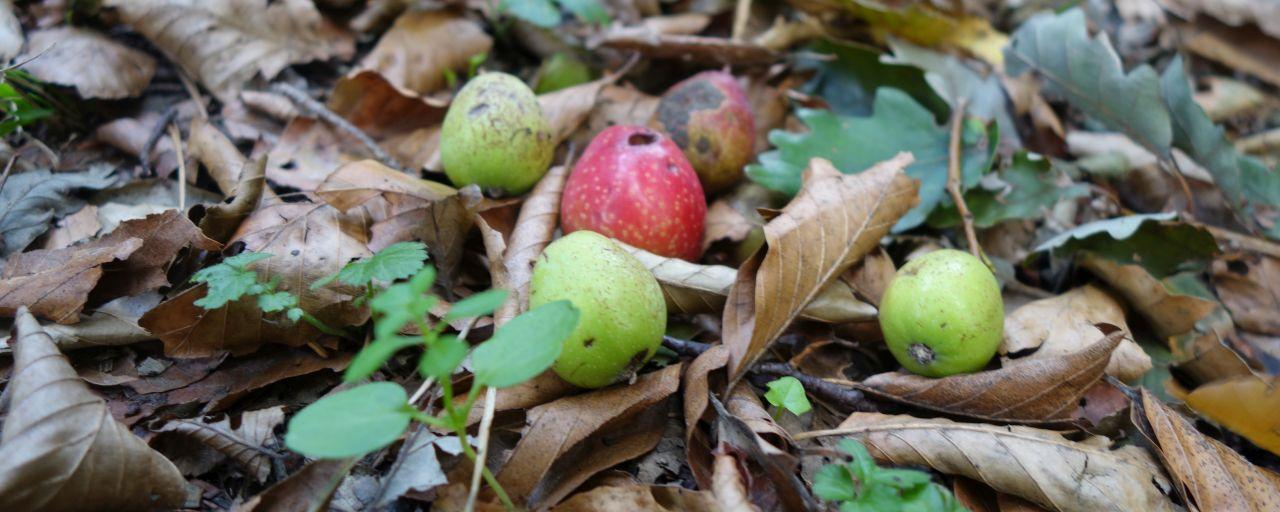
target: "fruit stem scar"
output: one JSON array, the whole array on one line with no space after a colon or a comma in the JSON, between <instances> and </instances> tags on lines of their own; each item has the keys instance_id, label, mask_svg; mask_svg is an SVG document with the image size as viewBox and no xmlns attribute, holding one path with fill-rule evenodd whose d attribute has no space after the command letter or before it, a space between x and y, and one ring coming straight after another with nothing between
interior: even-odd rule
<instances>
[{"instance_id":1,"label":"fruit stem scar","mask_svg":"<svg viewBox=\"0 0 1280 512\"><path fill-rule=\"evenodd\" d=\"M929 365L935 360L935 352L928 346L922 343L916 342L908 345L908 353L913 360L922 365Z\"/></svg>"}]
</instances>

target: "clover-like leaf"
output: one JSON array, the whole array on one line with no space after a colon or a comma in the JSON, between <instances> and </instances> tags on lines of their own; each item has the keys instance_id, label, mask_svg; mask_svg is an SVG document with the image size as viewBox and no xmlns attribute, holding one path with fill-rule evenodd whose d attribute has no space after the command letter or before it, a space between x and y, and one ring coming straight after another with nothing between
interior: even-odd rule
<instances>
[{"instance_id":1,"label":"clover-like leaf","mask_svg":"<svg viewBox=\"0 0 1280 512\"><path fill-rule=\"evenodd\" d=\"M207 284L207 291L205 297L195 301L195 305L211 310L219 308L246 295L260 293L259 278L256 272L248 268L249 264L271 257L270 253L254 252L245 252L226 259L222 262L196 272L190 279L194 282Z\"/></svg>"},{"instance_id":2,"label":"clover-like leaf","mask_svg":"<svg viewBox=\"0 0 1280 512\"><path fill-rule=\"evenodd\" d=\"M802 383L794 377L784 376L768 383L765 397L768 402L776 407L780 407L798 416L810 411L812 407L806 396Z\"/></svg>"},{"instance_id":3,"label":"clover-like leaf","mask_svg":"<svg viewBox=\"0 0 1280 512\"><path fill-rule=\"evenodd\" d=\"M392 382L376 382L355 387L323 398L300 411L290 420L284 442L288 448L309 457L323 459L338 459L364 455L394 442L408 426L411 418L406 391L400 385Z\"/></svg>"},{"instance_id":4,"label":"clover-like leaf","mask_svg":"<svg viewBox=\"0 0 1280 512\"><path fill-rule=\"evenodd\" d=\"M544 305L521 314L499 328L490 339L479 346L472 352L471 363L477 384L498 388L510 387L537 376L552 365L559 356L565 340L577 326L580 312L569 301L561 300Z\"/></svg>"},{"instance_id":5,"label":"clover-like leaf","mask_svg":"<svg viewBox=\"0 0 1280 512\"><path fill-rule=\"evenodd\" d=\"M390 282L412 276L424 267L424 262L427 258L427 247L419 242L400 242L388 246L369 257L350 262L337 273L318 280L311 285L313 290L323 287L336 279L343 283L356 286L366 286L375 281Z\"/></svg>"}]
</instances>

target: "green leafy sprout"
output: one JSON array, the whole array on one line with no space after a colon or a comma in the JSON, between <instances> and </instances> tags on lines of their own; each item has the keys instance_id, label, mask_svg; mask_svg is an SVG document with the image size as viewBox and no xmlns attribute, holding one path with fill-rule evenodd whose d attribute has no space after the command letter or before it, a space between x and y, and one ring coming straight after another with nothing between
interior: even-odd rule
<instances>
[{"instance_id":1,"label":"green leafy sprout","mask_svg":"<svg viewBox=\"0 0 1280 512\"><path fill-rule=\"evenodd\" d=\"M786 410L798 416L810 411L812 407L806 396L802 383L794 377L784 376L768 383L765 398L770 404L778 408L777 411Z\"/></svg>"},{"instance_id":2,"label":"green leafy sprout","mask_svg":"<svg viewBox=\"0 0 1280 512\"><path fill-rule=\"evenodd\" d=\"M414 421L453 432L461 439L467 439L467 416L486 387L500 389L523 383L548 369L560 355L564 340L578 325L579 312L569 301L558 301L527 311L498 328L490 339L473 347L464 340L444 332L450 322L489 315L505 301L508 295L503 289L479 292L455 303L438 322L429 321L428 314L441 300L430 292L437 276L434 267L426 265L426 247L418 242L392 244L370 257L351 262L336 273L313 283L313 289L337 282L367 290L361 299L373 313L372 340L354 357L345 371L344 381L354 387L324 397L298 412L289 422L284 444L292 450L312 458L333 459L363 456L397 441ZM195 304L213 310L245 297L256 297L256 305L267 313L284 312L291 321L305 320L325 332L346 334L325 325L300 307L297 295L277 289L275 280L263 281L251 267L272 255L246 251L196 273L191 280L208 285L207 294ZM417 368L422 377L440 382L443 408L432 416L412 405L403 387L393 382L358 383L367 379L401 350L421 348ZM463 396L459 396L451 378L469 354L473 380ZM489 470L483 467L482 476L508 510L516 507ZM463 454L474 463L477 455L469 443L461 442Z\"/></svg>"},{"instance_id":3,"label":"green leafy sprout","mask_svg":"<svg viewBox=\"0 0 1280 512\"><path fill-rule=\"evenodd\" d=\"M814 475L813 493L825 501L838 502L840 512L869 512L889 510L907 512L962 512L967 511L945 487L933 482L929 474L921 471L879 467L862 444L852 439L842 439L839 445L842 450L851 456L851 461L826 465Z\"/></svg>"}]
</instances>

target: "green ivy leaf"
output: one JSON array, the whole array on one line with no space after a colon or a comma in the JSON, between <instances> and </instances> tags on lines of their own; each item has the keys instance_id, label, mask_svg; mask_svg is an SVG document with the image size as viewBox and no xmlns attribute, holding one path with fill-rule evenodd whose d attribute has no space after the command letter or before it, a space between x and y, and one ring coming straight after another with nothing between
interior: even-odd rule
<instances>
[{"instance_id":1,"label":"green ivy leaf","mask_svg":"<svg viewBox=\"0 0 1280 512\"><path fill-rule=\"evenodd\" d=\"M781 407L798 416L812 410L811 405L806 396L803 386L799 380L790 376L784 376L768 383L767 386L768 390L765 397L768 402L776 407Z\"/></svg>"},{"instance_id":2,"label":"green ivy leaf","mask_svg":"<svg viewBox=\"0 0 1280 512\"><path fill-rule=\"evenodd\" d=\"M561 18L560 10L549 0L503 0L499 5L499 11L513 16L540 27L547 28L553 28L560 24Z\"/></svg>"},{"instance_id":3,"label":"green ivy leaf","mask_svg":"<svg viewBox=\"0 0 1280 512\"><path fill-rule=\"evenodd\" d=\"M354 286L369 286L373 281L390 282L412 276L424 267L427 256L426 246L419 242L399 242L386 247L371 256L348 263L339 272L316 281L310 286L313 290L324 286L335 280Z\"/></svg>"},{"instance_id":4,"label":"green ivy leaf","mask_svg":"<svg viewBox=\"0 0 1280 512\"><path fill-rule=\"evenodd\" d=\"M344 373L344 382L352 382L366 378L380 368L397 352L405 348L422 344L422 339L418 337L394 336L390 336L377 338L359 351L349 364Z\"/></svg>"},{"instance_id":5,"label":"green ivy leaf","mask_svg":"<svg viewBox=\"0 0 1280 512\"><path fill-rule=\"evenodd\" d=\"M462 362L470 348L468 344L454 336L441 336L422 356L419 362L419 372L425 377L433 377L439 379L449 378Z\"/></svg>"},{"instance_id":6,"label":"green ivy leaf","mask_svg":"<svg viewBox=\"0 0 1280 512\"><path fill-rule=\"evenodd\" d=\"M326 459L337 459L364 455L390 444L400 437L410 422L407 393L400 385L390 382L377 382L363 385L325 397L298 412L289 422L284 442L289 449L311 458Z\"/></svg>"},{"instance_id":7,"label":"green ivy leaf","mask_svg":"<svg viewBox=\"0 0 1280 512\"><path fill-rule=\"evenodd\" d=\"M192 277L193 282L207 284L206 296L194 302L194 304L208 310L220 308L229 302L237 300L244 296L260 293L262 289L258 282L258 275L247 266L253 263L271 257L271 253L253 252L245 252L226 259L222 262L196 272Z\"/></svg>"},{"instance_id":8,"label":"green ivy leaf","mask_svg":"<svg viewBox=\"0 0 1280 512\"><path fill-rule=\"evenodd\" d=\"M803 87L806 92L820 96L830 105L832 110L838 114L864 116L872 113L875 95L878 88L887 87L905 92L922 105L939 121L944 120L950 111L946 102L930 88L922 71L912 66L884 62L880 49L860 44L821 40L808 47L809 52L825 58L799 58L797 65L800 70L815 70L814 77Z\"/></svg>"},{"instance_id":9,"label":"green ivy leaf","mask_svg":"<svg viewBox=\"0 0 1280 512\"><path fill-rule=\"evenodd\" d=\"M571 334L578 324L579 312L569 301L561 300L527 311L508 322L496 331L492 338L478 346L472 353L471 363L476 384L499 388L510 387L532 378L549 368L559 356L565 339Z\"/></svg>"},{"instance_id":10,"label":"green ivy leaf","mask_svg":"<svg viewBox=\"0 0 1280 512\"><path fill-rule=\"evenodd\" d=\"M897 233L918 226L934 208L945 201L950 130L936 124L933 115L900 90L880 87L876 93L874 112L870 117L843 117L821 110L799 109L797 115L809 129L803 133L791 133L779 130L771 131L769 138L777 149L760 155L759 163L748 166L746 172L751 179L768 188L793 196L800 190L801 175L811 158L821 157L831 161L842 173L858 173L903 151L912 151L916 161L905 170L908 176L921 180L919 205L902 217L894 229ZM966 122L963 133L962 180L965 189L972 188L990 167L994 157L996 130L983 131Z\"/></svg>"},{"instance_id":11,"label":"green ivy leaf","mask_svg":"<svg viewBox=\"0 0 1280 512\"><path fill-rule=\"evenodd\" d=\"M508 291L500 289L493 289L474 294L454 304L448 313L444 316L444 320L448 321L460 318L478 317L490 314L507 299Z\"/></svg>"},{"instance_id":12,"label":"green ivy leaf","mask_svg":"<svg viewBox=\"0 0 1280 512\"><path fill-rule=\"evenodd\" d=\"M1217 251L1217 245L1212 235L1205 229L1176 221L1177 213L1133 215L1088 223L1060 234L1038 246L1036 252L1051 252L1056 255L1072 254L1078 251L1087 250L1123 264L1139 264L1155 277L1160 278L1182 271L1202 268Z\"/></svg>"},{"instance_id":13,"label":"green ivy leaf","mask_svg":"<svg viewBox=\"0 0 1280 512\"><path fill-rule=\"evenodd\" d=\"M276 292L258 295L257 300L258 305L261 310L266 313L275 313L296 307L298 304L298 297L286 291L278 291Z\"/></svg>"},{"instance_id":14,"label":"green ivy leaf","mask_svg":"<svg viewBox=\"0 0 1280 512\"><path fill-rule=\"evenodd\" d=\"M1017 125L1007 109L1008 100L998 75L994 73L981 73L966 64L965 60L954 55L922 47L891 37L888 42L894 56L887 62L909 64L924 71L924 81L953 109L962 99L968 101L966 114L997 123L1002 138L1011 142L1014 147L1022 147L1017 132ZM920 100L922 96L912 93L913 98Z\"/></svg>"},{"instance_id":15,"label":"green ivy leaf","mask_svg":"<svg viewBox=\"0 0 1280 512\"><path fill-rule=\"evenodd\" d=\"M1017 152L1008 167L998 172L1002 186L996 190L989 190L979 187L969 190L965 195L965 201L973 215L975 227L987 228L1005 220L1038 218L1044 210L1051 207L1061 200L1086 196L1088 192L1087 186L1076 184L1065 186L1059 185L1052 174L1052 167L1049 161L1035 154ZM959 225L961 220L954 204L947 204L934 211L929 218L929 224L936 227L949 227Z\"/></svg>"}]
</instances>

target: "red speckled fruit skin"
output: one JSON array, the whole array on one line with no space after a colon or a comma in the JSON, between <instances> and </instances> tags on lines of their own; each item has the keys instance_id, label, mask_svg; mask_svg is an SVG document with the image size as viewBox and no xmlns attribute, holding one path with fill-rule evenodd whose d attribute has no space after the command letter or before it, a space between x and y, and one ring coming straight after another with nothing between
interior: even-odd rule
<instances>
[{"instance_id":1,"label":"red speckled fruit skin","mask_svg":"<svg viewBox=\"0 0 1280 512\"><path fill-rule=\"evenodd\" d=\"M566 183L561 206L561 227L566 234L577 230L590 230L660 255L696 261L700 253L707 207L698 176L680 149L667 137L656 131L637 126L613 126L599 133L583 152Z\"/></svg>"}]
</instances>

